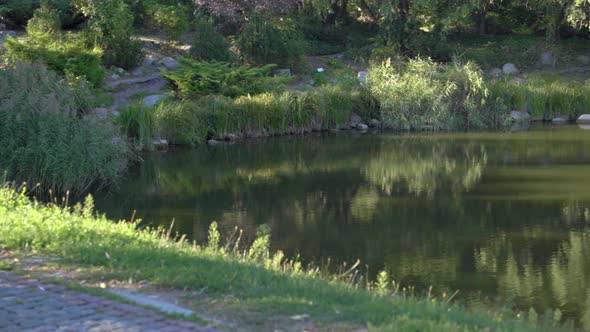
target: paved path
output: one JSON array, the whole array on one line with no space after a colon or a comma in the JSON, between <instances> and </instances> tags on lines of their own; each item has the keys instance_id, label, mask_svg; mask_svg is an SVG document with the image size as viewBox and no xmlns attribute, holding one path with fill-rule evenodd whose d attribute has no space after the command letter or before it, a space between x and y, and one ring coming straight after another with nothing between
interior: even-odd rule
<instances>
[{"instance_id":1,"label":"paved path","mask_svg":"<svg viewBox=\"0 0 590 332\"><path fill-rule=\"evenodd\" d=\"M176 319L171 319L152 311L139 307L67 289L59 285L43 284L35 280L28 279L0 270L0 332L31 331L134 331L142 332L146 331L179 331L222 332L216 328L199 325L195 323Z\"/></svg>"}]
</instances>

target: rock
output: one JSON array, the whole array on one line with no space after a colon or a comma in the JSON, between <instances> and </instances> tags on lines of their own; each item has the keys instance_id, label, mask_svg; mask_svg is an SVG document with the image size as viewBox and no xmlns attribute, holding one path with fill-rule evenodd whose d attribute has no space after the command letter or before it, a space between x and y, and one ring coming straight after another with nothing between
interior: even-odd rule
<instances>
[{"instance_id":1,"label":"rock","mask_svg":"<svg viewBox=\"0 0 590 332\"><path fill-rule=\"evenodd\" d=\"M6 30L6 25L4 23L0 23L0 31Z\"/></svg>"},{"instance_id":2,"label":"rock","mask_svg":"<svg viewBox=\"0 0 590 332\"><path fill-rule=\"evenodd\" d=\"M562 125L567 123L569 121L564 117L554 117L551 122L555 125Z\"/></svg>"},{"instance_id":3,"label":"rock","mask_svg":"<svg viewBox=\"0 0 590 332\"><path fill-rule=\"evenodd\" d=\"M120 79L120 75L116 74L112 74L111 77L111 79L116 80Z\"/></svg>"},{"instance_id":4,"label":"rock","mask_svg":"<svg viewBox=\"0 0 590 332\"><path fill-rule=\"evenodd\" d=\"M590 130L590 125L583 124L579 124L578 127L581 129L586 130Z\"/></svg>"},{"instance_id":5,"label":"rock","mask_svg":"<svg viewBox=\"0 0 590 332\"><path fill-rule=\"evenodd\" d=\"M518 122L525 122L530 121L531 117L529 113L528 112L520 111L512 111L511 113L511 117L513 121Z\"/></svg>"},{"instance_id":6,"label":"rock","mask_svg":"<svg viewBox=\"0 0 590 332\"><path fill-rule=\"evenodd\" d=\"M527 81L521 78L517 77L516 77L512 79L511 78L510 83L518 85L522 85L526 84Z\"/></svg>"},{"instance_id":7,"label":"rock","mask_svg":"<svg viewBox=\"0 0 590 332\"><path fill-rule=\"evenodd\" d=\"M175 60L171 58L167 57L162 60L162 64L166 69L173 70L177 68L179 64L178 61Z\"/></svg>"},{"instance_id":8,"label":"rock","mask_svg":"<svg viewBox=\"0 0 590 332\"><path fill-rule=\"evenodd\" d=\"M354 113L352 113L349 122L349 126L355 128L357 125L362 123L362 118L356 114Z\"/></svg>"},{"instance_id":9,"label":"rock","mask_svg":"<svg viewBox=\"0 0 590 332\"><path fill-rule=\"evenodd\" d=\"M362 84L366 82L368 76L368 72L366 71L359 71L357 75L357 77L358 81Z\"/></svg>"},{"instance_id":10,"label":"rock","mask_svg":"<svg viewBox=\"0 0 590 332\"><path fill-rule=\"evenodd\" d=\"M489 75L492 76L498 76L502 74L503 73L502 69L498 68L493 68L489 71Z\"/></svg>"},{"instance_id":11,"label":"rock","mask_svg":"<svg viewBox=\"0 0 590 332\"><path fill-rule=\"evenodd\" d=\"M168 96L165 95L150 95L152 96L148 96L143 99L143 104L148 107L151 107L157 104L157 103Z\"/></svg>"},{"instance_id":12,"label":"rock","mask_svg":"<svg viewBox=\"0 0 590 332\"><path fill-rule=\"evenodd\" d=\"M125 72L125 70L119 67L115 67L114 66L113 71L119 74L124 74Z\"/></svg>"},{"instance_id":13,"label":"rock","mask_svg":"<svg viewBox=\"0 0 590 332\"><path fill-rule=\"evenodd\" d=\"M144 70L140 67L135 68L132 72L131 70L131 73L134 76L142 76L144 74Z\"/></svg>"},{"instance_id":14,"label":"rock","mask_svg":"<svg viewBox=\"0 0 590 332\"><path fill-rule=\"evenodd\" d=\"M379 127L381 126L381 122L379 120L375 119L371 119L369 123L369 126L375 128Z\"/></svg>"},{"instance_id":15,"label":"rock","mask_svg":"<svg viewBox=\"0 0 590 332\"><path fill-rule=\"evenodd\" d=\"M212 146L216 146L222 144L222 142L212 139L211 139L207 141L207 145Z\"/></svg>"},{"instance_id":16,"label":"rock","mask_svg":"<svg viewBox=\"0 0 590 332\"><path fill-rule=\"evenodd\" d=\"M231 133L224 135L224 140L229 141L235 141L239 139L239 136L235 134Z\"/></svg>"},{"instance_id":17,"label":"rock","mask_svg":"<svg viewBox=\"0 0 590 332\"><path fill-rule=\"evenodd\" d=\"M154 147L157 149L164 149L168 147L168 141L165 139L154 139L153 142Z\"/></svg>"},{"instance_id":18,"label":"rock","mask_svg":"<svg viewBox=\"0 0 590 332\"><path fill-rule=\"evenodd\" d=\"M555 66L557 61L554 55L551 51L544 51L541 55L540 60L540 64L544 66Z\"/></svg>"},{"instance_id":19,"label":"rock","mask_svg":"<svg viewBox=\"0 0 590 332\"><path fill-rule=\"evenodd\" d=\"M288 68L284 68L286 69L279 69L277 72L277 76L292 76L291 70Z\"/></svg>"},{"instance_id":20,"label":"rock","mask_svg":"<svg viewBox=\"0 0 590 332\"><path fill-rule=\"evenodd\" d=\"M358 125L357 123L356 129L361 131L365 131L369 129L369 126L363 123L359 123Z\"/></svg>"},{"instance_id":21,"label":"rock","mask_svg":"<svg viewBox=\"0 0 590 332\"><path fill-rule=\"evenodd\" d=\"M317 69L318 74L319 73L322 73L326 70L324 68L320 67L318 68Z\"/></svg>"},{"instance_id":22,"label":"rock","mask_svg":"<svg viewBox=\"0 0 590 332\"><path fill-rule=\"evenodd\" d=\"M109 110L106 108L97 108L93 110L92 110L91 114L100 119L106 120L107 119L109 114Z\"/></svg>"},{"instance_id":23,"label":"rock","mask_svg":"<svg viewBox=\"0 0 590 332\"><path fill-rule=\"evenodd\" d=\"M160 59L156 56L151 54L148 55L147 54L143 62L144 67L145 66L150 66L155 64Z\"/></svg>"},{"instance_id":24,"label":"rock","mask_svg":"<svg viewBox=\"0 0 590 332\"><path fill-rule=\"evenodd\" d=\"M502 70L504 74L513 74L518 72L518 70L516 66L514 64L510 63L507 63L503 65Z\"/></svg>"},{"instance_id":25,"label":"rock","mask_svg":"<svg viewBox=\"0 0 590 332\"><path fill-rule=\"evenodd\" d=\"M576 122L579 124L590 124L590 114L583 114L578 118Z\"/></svg>"},{"instance_id":26,"label":"rock","mask_svg":"<svg viewBox=\"0 0 590 332\"><path fill-rule=\"evenodd\" d=\"M582 55L580 55L576 57L576 60L580 63L586 65L590 64L590 56Z\"/></svg>"}]
</instances>

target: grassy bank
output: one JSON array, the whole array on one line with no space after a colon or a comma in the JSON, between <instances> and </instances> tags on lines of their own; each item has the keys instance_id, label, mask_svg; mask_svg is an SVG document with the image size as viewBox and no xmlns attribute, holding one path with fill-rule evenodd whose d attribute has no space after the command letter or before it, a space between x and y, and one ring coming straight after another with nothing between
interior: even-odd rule
<instances>
[{"instance_id":1,"label":"grassy bank","mask_svg":"<svg viewBox=\"0 0 590 332\"><path fill-rule=\"evenodd\" d=\"M366 325L375 330L418 331L472 331L476 330L513 331L533 331L554 329L551 319L537 326L535 313L528 321L516 320L511 312L475 310L451 304L444 298L418 298L399 288L383 272L376 283L365 284L352 270L338 275L324 273L320 269L302 266L298 261L285 258L281 252L270 253L268 234L262 228L256 241L248 246L240 245L238 235L223 241L214 223L210 226L208 244L191 244L181 238L174 242L166 230L139 229L136 223L111 221L94 213L91 198L82 205L66 209L32 202L24 195L4 187L0 191L0 245L6 248L65 258L83 268L101 267L111 275L122 279L149 280L153 285L191 290L199 290L220 301L232 300L232 310L254 314L262 320L271 315L292 315L309 314L313 320L327 324L338 322Z\"/></svg>"}]
</instances>

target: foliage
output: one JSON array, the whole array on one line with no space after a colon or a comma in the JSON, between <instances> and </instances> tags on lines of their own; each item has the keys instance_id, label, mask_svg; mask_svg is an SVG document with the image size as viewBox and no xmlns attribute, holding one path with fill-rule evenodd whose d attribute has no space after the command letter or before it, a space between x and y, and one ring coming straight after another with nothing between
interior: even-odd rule
<instances>
[{"instance_id":1,"label":"foliage","mask_svg":"<svg viewBox=\"0 0 590 332\"><path fill-rule=\"evenodd\" d=\"M98 41L104 50L103 57L105 64L121 67L126 69L135 67L141 63L143 56L141 42L132 38L133 26L133 16L124 0L113 0L109 1L95 0L72 0L76 7L89 18L90 39Z\"/></svg>"},{"instance_id":2,"label":"foliage","mask_svg":"<svg viewBox=\"0 0 590 332\"><path fill-rule=\"evenodd\" d=\"M194 27L195 35L190 52L190 57L203 61L230 61L229 43L221 33L217 31L210 18L204 15L198 15L195 19Z\"/></svg>"},{"instance_id":3,"label":"foliage","mask_svg":"<svg viewBox=\"0 0 590 332\"><path fill-rule=\"evenodd\" d=\"M259 93L279 88L286 79L283 77L270 77L276 65L267 65L259 67L238 66L223 62L211 62L213 63L195 61L187 58L180 58L178 70L170 71L165 71L165 77L172 81L178 91L179 96L183 98L193 98L209 94L219 94L232 97L249 94Z\"/></svg>"},{"instance_id":4,"label":"foliage","mask_svg":"<svg viewBox=\"0 0 590 332\"><path fill-rule=\"evenodd\" d=\"M211 13L212 15L225 21L230 21L238 23L244 22L256 15L271 16L289 13L292 10L296 8L298 1L296 0L194 0L195 3L203 10Z\"/></svg>"},{"instance_id":5,"label":"foliage","mask_svg":"<svg viewBox=\"0 0 590 332\"><path fill-rule=\"evenodd\" d=\"M25 26L27 22L33 15L35 10L42 5L45 5L56 9L59 16L60 22L64 27L69 27L76 23L79 23L79 18L72 8L71 0L3 0L0 4L0 21L8 24L14 27Z\"/></svg>"},{"instance_id":6,"label":"foliage","mask_svg":"<svg viewBox=\"0 0 590 332\"><path fill-rule=\"evenodd\" d=\"M306 44L301 33L293 20L287 18L271 19L266 19L257 16L251 19L245 26L238 39L238 43L242 56L248 61L259 64L276 63L282 66L293 65L300 61L306 50Z\"/></svg>"},{"instance_id":7,"label":"foliage","mask_svg":"<svg viewBox=\"0 0 590 332\"><path fill-rule=\"evenodd\" d=\"M126 105L122 108L119 116L116 121L123 131L133 142L138 150L148 149L149 150L153 148L153 141L155 129L156 129L154 112L151 108L144 106L142 102L137 102Z\"/></svg>"},{"instance_id":8,"label":"foliage","mask_svg":"<svg viewBox=\"0 0 590 332\"><path fill-rule=\"evenodd\" d=\"M167 5L156 3L147 7L147 11L148 23L150 27L163 32L172 40L177 40L181 34L187 32L189 28L189 20L188 9L180 4L174 5Z\"/></svg>"},{"instance_id":9,"label":"foliage","mask_svg":"<svg viewBox=\"0 0 590 332\"><path fill-rule=\"evenodd\" d=\"M79 268L106 268L114 278L126 280L130 278L145 280L156 286L192 290L206 290L206 295L224 303L228 293L238 298L241 305L235 309L252 313L260 311L267 313L279 308L282 315L301 314L302 307L321 322L344 321L355 324L370 324L371 328L390 327L403 332L429 329L433 331L452 329L469 331L474 330L533 331L544 328L482 310L470 310L437 298L421 298L396 291L396 283L383 282L378 288L353 277L359 271L355 270L340 274L331 274L312 266L306 268L296 259L289 259L280 251L270 252L268 231L261 232L254 244L243 249L240 234L223 239L215 223L210 224L208 242L201 245L191 244L183 237L170 238L168 230L139 227L139 223L115 222L94 214L92 197L88 197L84 204L64 208L30 201L25 195L7 187L0 190L0 244L6 248L62 257L77 264ZM384 274L381 280L389 280Z\"/></svg>"},{"instance_id":10,"label":"foliage","mask_svg":"<svg viewBox=\"0 0 590 332\"><path fill-rule=\"evenodd\" d=\"M367 84L372 94L379 102L383 124L387 127L406 130L415 129L445 130L463 128L484 128L495 127L503 123L493 114L494 110L484 111L483 104L487 95L487 88L484 83L481 71L476 65L470 62L464 64L456 60L451 65L440 65L426 59L415 59L407 62L398 64L386 63L371 67Z\"/></svg>"},{"instance_id":11,"label":"foliage","mask_svg":"<svg viewBox=\"0 0 590 332\"><path fill-rule=\"evenodd\" d=\"M199 116L197 108L190 104L186 103L171 101L164 101L156 105L154 110L156 126L160 135L167 138L171 144L194 146L205 141L208 133L207 120L205 116Z\"/></svg>"},{"instance_id":12,"label":"foliage","mask_svg":"<svg viewBox=\"0 0 590 332\"><path fill-rule=\"evenodd\" d=\"M14 60L33 62L40 61L44 63L51 69L62 75L74 77L83 77L95 86L99 86L104 81L104 71L101 66L101 59L102 51L96 47L88 48L83 40L72 34L63 35L60 30L60 23L56 12L46 5L35 11L35 15L29 22L27 26L28 37L24 40L9 38L5 41L8 57Z\"/></svg>"},{"instance_id":13,"label":"foliage","mask_svg":"<svg viewBox=\"0 0 590 332\"><path fill-rule=\"evenodd\" d=\"M125 169L129 151L125 142L117 142L118 132L108 123L84 115L90 102L71 88L54 73L37 64L16 64L0 72L0 157L0 169L7 171L8 177L18 182L26 182L33 186L39 182L41 190L52 189L63 192L67 190L77 193L85 191L92 186L103 186L119 178Z\"/></svg>"}]
</instances>

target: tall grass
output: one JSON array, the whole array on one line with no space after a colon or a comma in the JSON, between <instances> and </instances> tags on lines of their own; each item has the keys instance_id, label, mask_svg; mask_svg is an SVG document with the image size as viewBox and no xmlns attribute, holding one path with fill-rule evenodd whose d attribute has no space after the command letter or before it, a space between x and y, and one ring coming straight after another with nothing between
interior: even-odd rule
<instances>
[{"instance_id":1,"label":"tall grass","mask_svg":"<svg viewBox=\"0 0 590 332\"><path fill-rule=\"evenodd\" d=\"M242 244L240 231L224 239L218 231L215 223L211 224L208 243L200 245L188 243L184 237L171 237L171 230L161 229L139 228L137 223L115 222L94 214L92 197L87 198L85 204L67 208L31 202L26 196L3 186L0 190L0 245L14 250L33 250L38 253L63 257L82 267L103 267L113 278L149 280L152 285L200 291L224 304L230 294L238 311L253 315L263 312L263 321L275 312L281 315L300 315L303 311L320 322L343 321L401 331L442 331L449 327L462 331L496 330L501 331L528 331L549 330L551 326L538 326L513 319L510 314L468 309L449 303L449 299L423 298L404 292L382 272L375 283L367 283L358 275L354 266L337 274L331 274L313 266L305 267L299 261L287 258L281 251L273 252L269 250L269 232L263 230L251 245Z\"/></svg>"},{"instance_id":2,"label":"tall grass","mask_svg":"<svg viewBox=\"0 0 590 332\"><path fill-rule=\"evenodd\" d=\"M129 137L139 150L145 149L149 150L153 149L153 142L156 126L154 111L149 107L144 106L141 102L137 102L124 106L120 112L120 116L116 119L117 123L122 129L125 134Z\"/></svg>"},{"instance_id":3,"label":"tall grass","mask_svg":"<svg viewBox=\"0 0 590 332\"><path fill-rule=\"evenodd\" d=\"M118 131L109 123L87 116L83 116L90 102L74 91L63 81L58 79L57 75L41 65L17 64L0 71L0 172L7 172L8 178L33 185L39 183L42 190L51 189L61 191L83 192L94 185L105 185L119 178L125 169L130 153L128 145L119 138Z\"/></svg>"}]
</instances>

